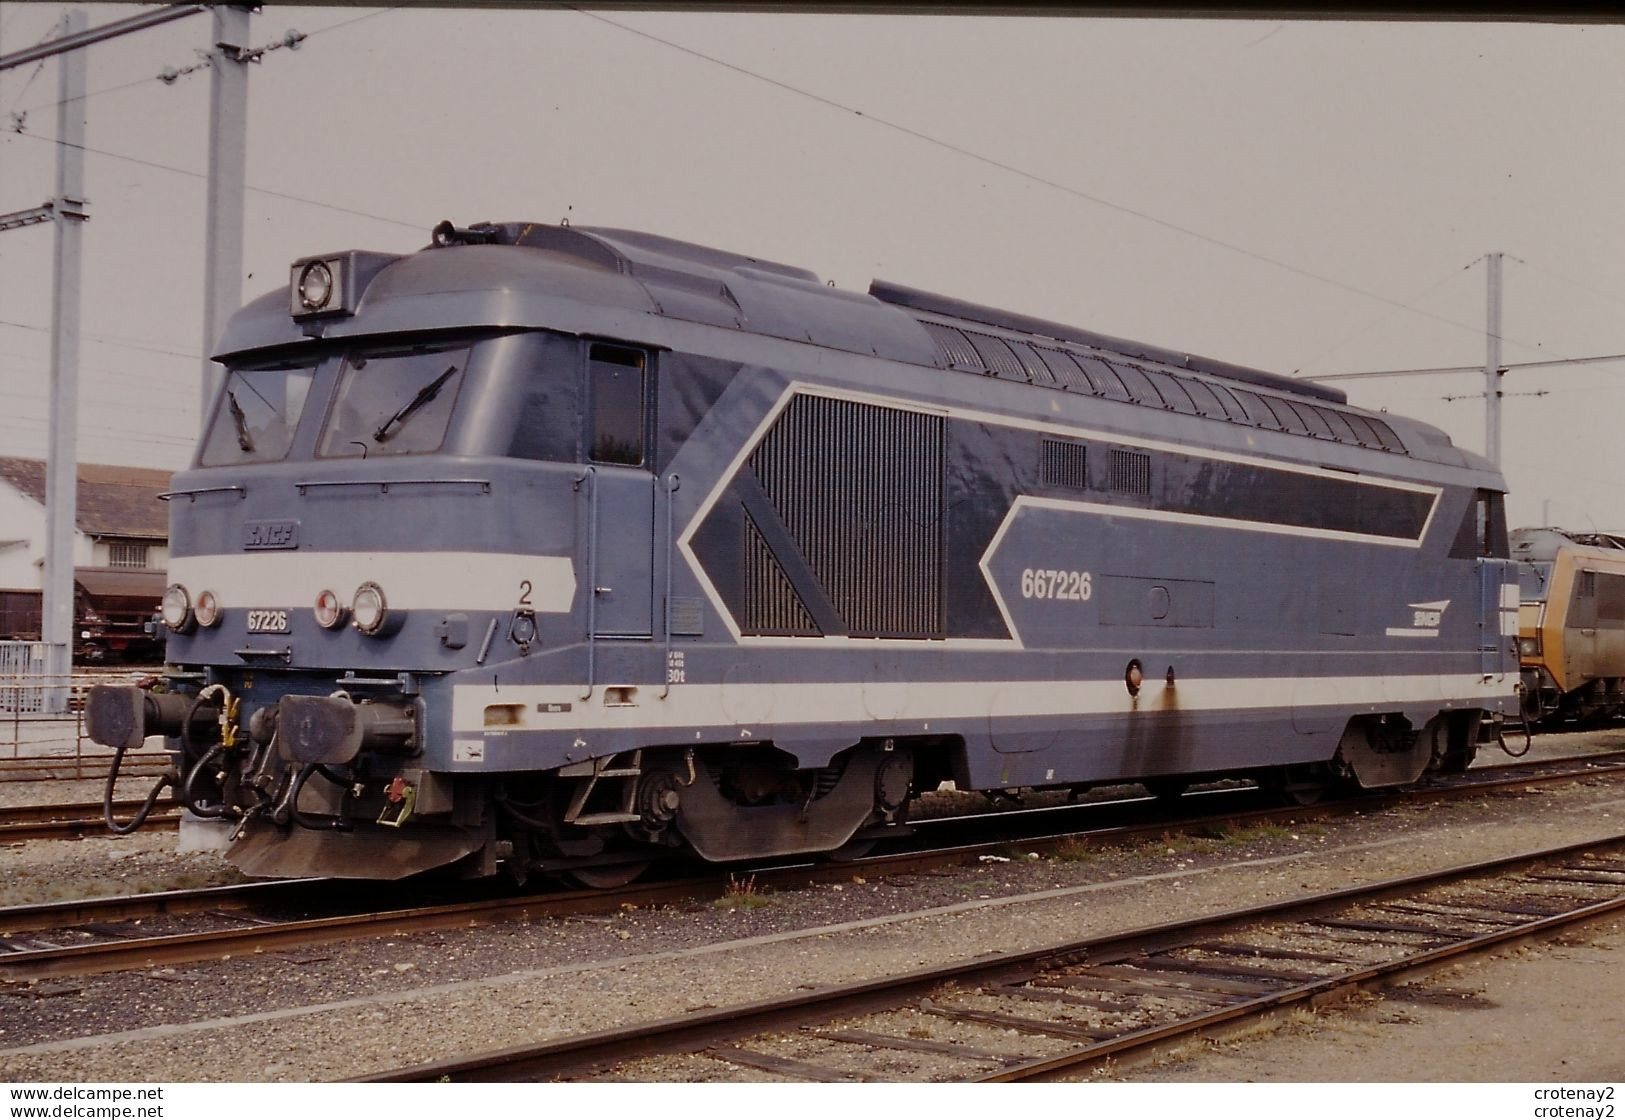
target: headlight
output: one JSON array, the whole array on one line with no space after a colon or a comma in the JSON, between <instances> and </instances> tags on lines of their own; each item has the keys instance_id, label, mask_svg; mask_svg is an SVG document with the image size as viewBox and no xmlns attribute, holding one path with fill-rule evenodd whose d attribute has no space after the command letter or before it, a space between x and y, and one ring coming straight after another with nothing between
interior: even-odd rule
<instances>
[{"instance_id":1,"label":"headlight","mask_svg":"<svg viewBox=\"0 0 1625 1120\"><path fill-rule=\"evenodd\" d=\"M324 590L317 596L314 606L314 613L317 623L324 628L332 629L340 625L344 618L344 609L335 592L331 590Z\"/></svg>"},{"instance_id":2,"label":"headlight","mask_svg":"<svg viewBox=\"0 0 1625 1120\"><path fill-rule=\"evenodd\" d=\"M305 265L298 278L297 285L297 292L299 303L305 311L319 311L327 307L332 297L334 289L334 279L329 266L320 260Z\"/></svg>"},{"instance_id":3,"label":"headlight","mask_svg":"<svg viewBox=\"0 0 1625 1120\"><path fill-rule=\"evenodd\" d=\"M190 595L183 585L176 583L168 586L161 599L160 612L163 621L170 630L178 632L186 628L192 621L192 611Z\"/></svg>"},{"instance_id":4,"label":"headlight","mask_svg":"<svg viewBox=\"0 0 1625 1120\"><path fill-rule=\"evenodd\" d=\"M369 580L358 587L352 599L352 613L354 624L361 632L369 635L376 634L383 626L387 613L387 607L384 595L378 584Z\"/></svg>"},{"instance_id":5,"label":"headlight","mask_svg":"<svg viewBox=\"0 0 1625 1120\"><path fill-rule=\"evenodd\" d=\"M194 609L194 615L199 626L206 628L214 626L220 619L219 605L215 594L208 589L199 594Z\"/></svg>"},{"instance_id":6,"label":"headlight","mask_svg":"<svg viewBox=\"0 0 1625 1120\"><path fill-rule=\"evenodd\" d=\"M1531 657L1538 655L1540 651L1540 645L1538 639L1532 638L1521 638L1518 643L1520 656Z\"/></svg>"}]
</instances>

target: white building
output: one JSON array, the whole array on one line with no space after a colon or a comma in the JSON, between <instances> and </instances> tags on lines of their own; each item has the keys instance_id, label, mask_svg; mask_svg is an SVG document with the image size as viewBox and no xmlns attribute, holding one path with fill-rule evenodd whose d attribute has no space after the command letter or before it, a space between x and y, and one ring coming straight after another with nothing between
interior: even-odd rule
<instances>
[{"instance_id":1,"label":"white building","mask_svg":"<svg viewBox=\"0 0 1625 1120\"><path fill-rule=\"evenodd\" d=\"M78 467L76 522L73 547L77 599L89 599L103 615L151 613L162 595L168 559L168 510L157 495L169 488L170 472L145 468L83 464ZM0 639L39 637L46 540L46 470L42 460L0 457ZM82 616L86 608L82 602L76 614Z\"/></svg>"}]
</instances>

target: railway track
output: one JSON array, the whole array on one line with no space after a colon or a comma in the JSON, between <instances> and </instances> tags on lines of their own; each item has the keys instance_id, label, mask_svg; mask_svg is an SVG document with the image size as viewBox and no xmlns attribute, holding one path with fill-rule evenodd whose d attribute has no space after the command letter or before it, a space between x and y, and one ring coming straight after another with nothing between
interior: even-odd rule
<instances>
[{"instance_id":1,"label":"railway track","mask_svg":"<svg viewBox=\"0 0 1625 1120\"><path fill-rule=\"evenodd\" d=\"M0 807L0 843L39 839L75 839L97 835L109 835L103 816L103 804L98 802L47 804ZM142 827L177 829L181 810L171 802L155 808ZM143 804L141 799L119 799L113 805L115 817L127 821Z\"/></svg>"},{"instance_id":2,"label":"railway track","mask_svg":"<svg viewBox=\"0 0 1625 1120\"><path fill-rule=\"evenodd\" d=\"M37 839L69 839L107 835L101 801L0 807L0 843ZM1625 750L1535 763L1483 767L1453 778L1442 787L1454 794L1463 782L1502 784L1529 776L1545 780L1560 780L1558 768L1573 774L1600 773L1614 767L1625 767ZM1080 811L1078 806L1069 805L1043 810L1019 810L985 815L984 820L1005 822L999 827L1006 828L1030 814L1050 813L1057 816ZM142 827L170 829L178 827L181 811L173 802L160 802ZM115 817L126 821L143 803L138 799L122 799L114 802ZM936 827L935 821L918 821L915 828L928 829ZM1430 785L1421 788L1424 793L1436 787ZM1213 791L1228 794L1238 791Z\"/></svg>"},{"instance_id":3,"label":"railway track","mask_svg":"<svg viewBox=\"0 0 1625 1120\"><path fill-rule=\"evenodd\" d=\"M680 1080L732 1079L744 1068L798 1081L1025 1081L1073 1077L1098 1064L1291 1006L1400 982L1476 953L1550 935L1569 926L1625 911L1625 834L1612 838L1489 860L1420 875L1010 954L993 954L956 964L551 1041L376 1073L359 1081L388 1082L653 1078L652 1062L677 1061Z\"/></svg>"},{"instance_id":4,"label":"railway track","mask_svg":"<svg viewBox=\"0 0 1625 1120\"><path fill-rule=\"evenodd\" d=\"M1199 835L1287 819L1299 821L1414 802L1529 788L1556 782L1625 776L1625 757L1595 756L1486 769L1413 791L1362 797L1315 806L1262 806L1258 790L1234 789L1187 795L1174 804L1147 798L920 822L913 839L916 848L842 862L765 864L639 884L613 891L558 889L540 893L491 893L399 908L400 885L313 880L244 884L198 891L90 899L0 908L0 979L27 979L147 968L377 936L447 929L497 922L609 912L624 906L678 905L716 898L726 873L751 875L759 889L794 889L815 883L924 871L1020 850L1041 853L1081 843L1120 844L1180 831ZM160 915L197 922L207 928L153 933L148 919ZM413 892L421 897L445 888L421 884Z\"/></svg>"}]
</instances>

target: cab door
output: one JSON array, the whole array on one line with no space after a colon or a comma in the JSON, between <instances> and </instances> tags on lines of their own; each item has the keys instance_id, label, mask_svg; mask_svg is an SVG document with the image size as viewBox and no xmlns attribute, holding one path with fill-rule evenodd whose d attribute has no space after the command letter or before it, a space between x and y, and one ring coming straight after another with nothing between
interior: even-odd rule
<instances>
[{"instance_id":1,"label":"cab door","mask_svg":"<svg viewBox=\"0 0 1625 1120\"><path fill-rule=\"evenodd\" d=\"M591 630L594 638L649 638L652 634L655 476L652 471L649 354L640 349L593 342L588 349L586 457L591 466L587 564L593 598Z\"/></svg>"},{"instance_id":2,"label":"cab door","mask_svg":"<svg viewBox=\"0 0 1625 1120\"><path fill-rule=\"evenodd\" d=\"M1565 688L1574 689L1597 674L1596 655L1598 615L1597 600L1597 573L1595 569L1584 568L1583 564L1575 568L1573 575L1573 590L1564 634L1565 668Z\"/></svg>"},{"instance_id":3,"label":"cab door","mask_svg":"<svg viewBox=\"0 0 1625 1120\"><path fill-rule=\"evenodd\" d=\"M591 581L591 631L594 637L651 637L653 632L655 593L655 477L652 470L653 450L650 446L650 364L647 350L590 342L587 353L587 461L591 465L588 500L588 577Z\"/></svg>"},{"instance_id":4,"label":"cab door","mask_svg":"<svg viewBox=\"0 0 1625 1120\"><path fill-rule=\"evenodd\" d=\"M1517 647L1519 597L1515 561L1485 558L1479 560L1479 645L1481 673L1487 678L1517 672Z\"/></svg>"}]
</instances>

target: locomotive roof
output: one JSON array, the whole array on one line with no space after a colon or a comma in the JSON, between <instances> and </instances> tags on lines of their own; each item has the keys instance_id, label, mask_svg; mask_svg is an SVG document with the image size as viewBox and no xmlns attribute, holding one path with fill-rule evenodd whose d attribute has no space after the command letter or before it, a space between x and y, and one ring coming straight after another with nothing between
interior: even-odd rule
<instances>
[{"instance_id":1,"label":"locomotive roof","mask_svg":"<svg viewBox=\"0 0 1625 1120\"><path fill-rule=\"evenodd\" d=\"M309 334L333 339L413 330L506 327L548 328L642 340L638 319L651 316L694 322L935 368L964 370L1090 392L1064 378L1034 375L1043 360L1000 345L1001 340L1127 363L1130 368L1176 373L1182 378L1308 398L1307 407L1322 414L1307 430L1331 429L1331 438L1404 452L1432 444L1430 459L1450 448L1449 458L1473 459L1433 428L1351 407L1337 390L1258 370L877 281L863 294L827 287L809 270L637 231L516 223L485 223L458 232L459 242L401 255L360 252L328 255L349 258L359 295L354 316L301 325L290 318L286 288L261 296L232 318L215 354L220 361L251 350L303 344ZM1328 403L1342 417L1365 416L1379 438L1354 440L1336 435L1343 425L1325 420ZM971 332L956 343L953 331L962 326ZM1393 426L1399 426L1410 439L1395 438Z\"/></svg>"},{"instance_id":2,"label":"locomotive roof","mask_svg":"<svg viewBox=\"0 0 1625 1120\"><path fill-rule=\"evenodd\" d=\"M1587 555L1594 555L1617 561L1625 559L1625 536L1598 531L1574 531L1553 527L1527 527L1513 530L1510 535L1511 553L1514 559L1530 561L1551 561L1560 549Z\"/></svg>"}]
</instances>

